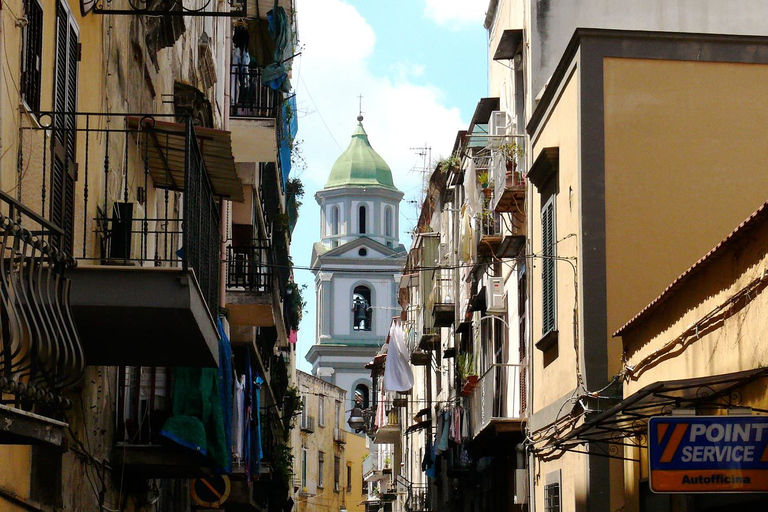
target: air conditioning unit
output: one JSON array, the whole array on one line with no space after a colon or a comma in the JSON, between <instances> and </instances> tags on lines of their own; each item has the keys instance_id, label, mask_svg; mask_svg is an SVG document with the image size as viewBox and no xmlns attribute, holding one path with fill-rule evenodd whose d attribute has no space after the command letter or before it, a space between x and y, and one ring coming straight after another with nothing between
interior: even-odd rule
<instances>
[{"instance_id":1,"label":"air conditioning unit","mask_svg":"<svg viewBox=\"0 0 768 512\"><path fill-rule=\"evenodd\" d=\"M485 286L486 292L486 311L491 314L501 314L506 312L504 301L504 293L503 278L499 277L489 277Z\"/></svg>"},{"instance_id":2,"label":"air conditioning unit","mask_svg":"<svg viewBox=\"0 0 768 512\"><path fill-rule=\"evenodd\" d=\"M506 136L508 133L508 129L510 122L509 117L505 111L493 111L490 116L489 125L489 135L494 136Z\"/></svg>"}]
</instances>

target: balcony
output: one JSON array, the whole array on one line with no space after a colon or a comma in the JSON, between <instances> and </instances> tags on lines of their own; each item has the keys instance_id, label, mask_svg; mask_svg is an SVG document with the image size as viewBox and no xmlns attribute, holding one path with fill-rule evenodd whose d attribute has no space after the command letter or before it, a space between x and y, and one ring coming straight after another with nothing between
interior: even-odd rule
<instances>
[{"instance_id":1,"label":"balcony","mask_svg":"<svg viewBox=\"0 0 768 512\"><path fill-rule=\"evenodd\" d=\"M300 431L307 433L313 433L315 430L315 418L307 415L301 415L300 426Z\"/></svg>"},{"instance_id":2,"label":"balcony","mask_svg":"<svg viewBox=\"0 0 768 512\"><path fill-rule=\"evenodd\" d=\"M416 484L411 484L408 489L408 495L405 504L405 508L407 512L431 512L429 489L429 484L418 485Z\"/></svg>"},{"instance_id":3,"label":"balcony","mask_svg":"<svg viewBox=\"0 0 768 512\"><path fill-rule=\"evenodd\" d=\"M378 428L374 436L373 441L374 444L395 444L400 442L402 436L400 426L399 411L396 407L389 410L387 417L387 424Z\"/></svg>"},{"instance_id":4,"label":"balcony","mask_svg":"<svg viewBox=\"0 0 768 512\"><path fill-rule=\"evenodd\" d=\"M384 473L383 466L378 463L378 457L376 453L370 453L363 461L362 468L363 480L366 482L375 482L389 479L389 475Z\"/></svg>"},{"instance_id":5,"label":"balcony","mask_svg":"<svg viewBox=\"0 0 768 512\"><path fill-rule=\"evenodd\" d=\"M230 323L235 326L271 327L276 325L275 300L273 296L273 275L271 269L272 254L271 245L268 240L253 240L250 245L238 246L228 246L227 251L226 306L229 312Z\"/></svg>"},{"instance_id":6,"label":"balcony","mask_svg":"<svg viewBox=\"0 0 768 512\"><path fill-rule=\"evenodd\" d=\"M525 388L525 366L518 364L492 364L479 379L476 387L469 398L469 405L473 440L485 432L494 433L520 431L524 420L522 404L523 397L522 393Z\"/></svg>"},{"instance_id":7,"label":"balcony","mask_svg":"<svg viewBox=\"0 0 768 512\"><path fill-rule=\"evenodd\" d=\"M70 283L65 273L76 263L70 256L56 249L62 242L62 231L1 191L0 198L8 209L9 216L0 215L0 315L3 321L0 337L0 444L64 446L64 433L68 426L64 421L64 411L73 405L61 393L78 384L84 375L85 361L82 347L72 320L68 295Z\"/></svg>"},{"instance_id":8,"label":"balcony","mask_svg":"<svg viewBox=\"0 0 768 512\"><path fill-rule=\"evenodd\" d=\"M282 94L267 86L262 85L262 69L256 66L235 64L231 66L230 77L230 118L257 118L276 119L282 98Z\"/></svg>"},{"instance_id":9,"label":"balcony","mask_svg":"<svg viewBox=\"0 0 768 512\"><path fill-rule=\"evenodd\" d=\"M117 427L115 435L116 442L112 455L112 463L124 468L126 473L140 475L144 478L191 478L213 473L200 445L195 449L185 449L168 442L161 434L166 421L170 417L173 403L173 370L164 368L144 367L124 367L119 370L117 393Z\"/></svg>"},{"instance_id":10,"label":"balcony","mask_svg":"<svg viewBox=\"0 0 768 512\"><path fill-rule=\"evenodd\" d=\"M344 429L339 427L335 427L334 430L334 441L335 443L344 445L347 441L347 433Z\"/></svg>"},{"instance_id":11,"label":"balcony","mask_svg":"<svg viewBox=\"0 0 768 512\"><path fill-rule=\"evenodd\" d=\"M477 238L477 253L480 258L489 258L496 255L503 239L502 232L502 222L500 216L496 213L490 210L483 210L477 217L478 234Z\"/></svg>"},{"instance_id":12,"label":"balcony","mask_svg":"<svg viewBox=\"0 0 768 512\"><path fill-rule=\"evenodd\" d=\"M105 183L122 182L121 188L95 201L84 189L83 210L96 214L72 231L100 250L97 256L78 255L84 264L73 270L71 298L73 316L82 339L88 362L93 365L214 366L218 364L217 334L213 321L218 312L220 268L220 226L218 198L242 199L242 185L235 171L228 132L193 126L190 116L182 123L162 121L162 115L116 116L105 114L68 114L76 136L86 149L78 169L87 183L89 173L103 172ZM39 137L32 128L24 137ZM89 150L101 154L98 158L88 155ZM118 172L113 162L123 162Z\"/></svg>"},{"instance_id":13,"label":"balcony","mask_svg":"<svg viewBox=\"0 0 768 512\"><path fill-rule=\"evenodd\" d=\"M495 140L491 145L491 156L489 166L489 179L494 185L491 205L496 212L503 212L512 213L521 229L525 221L525 211L524 206L526 186L526 177L525 160L522 152L525 145L525 136L504 136L504 140Z\"/></svg>"},{"instance_id":14,"label":"balcony","mask_svg":"<svg viewBox=\"0 0 768 512\"><path fill-rule=\"evenodd\" d=\"M418 348L424 351L430 351L434 350L438 348L440 344L440 336L439 332L436 328L432 327L425 327L419 339L419 343Z\"/></svg>"},{"instance_id":15,"label":"balcony","mask_svg":"<svg viewBox=\"0 0 768 512\"><path fill-rule=\"evenodd\" d=\"M433 292L434 303L432 312L434 320L434 327L448 327L454 322L455 314L455 307L453 285L453 269L447 268L437 268L435 274Z\"/></svg>"}]
</instances>

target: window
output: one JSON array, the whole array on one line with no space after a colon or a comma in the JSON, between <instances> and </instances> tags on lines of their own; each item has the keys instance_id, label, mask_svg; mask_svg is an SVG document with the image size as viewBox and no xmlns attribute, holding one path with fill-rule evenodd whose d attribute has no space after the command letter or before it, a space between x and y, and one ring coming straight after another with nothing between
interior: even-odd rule
<instances>
[{"instance_id":1,"label":"window","mask_svg":"<svg viewBox=\"0 0 768 512\"><path fill-rule=\"evenodd\" d=\"M307 486L307 459L308 453L306 448L302 448L301 465L301 482L302 490L306 492Z\"/></svg>"},{"instance_id":2,"label":"window","mask_svg":"<svg viewBox=\"0 0 768 512\"><path fill-rule=\"evenodd\" d=\"M385 210L385 237L392 237L392 230L393 232L392 226L393 222L392 208L388 206Z\"/></svg>"},{"instance_id":3,"label":"window","mask_svg":"<svg viewBox=\"0 0 768 512\"><path fill-rule=\"evenodd\" d=\"M367 256L367 249L365 248L360 248L358 252L359 256L363 257Z\"/></svg>"},{"instance_id":4,"label":"window","mask_svg":"<svg viewBox=\"0 0 768 512\"><path fill-rule=\"evenodd\" d=\"M369 390L367 386L363 384L359 384L355 387L354 396L355 404L362 409L368 409L370 405L369 400Z\"/></svg>"},{"instance_id":5,"label":"window","mask_svg":"<svg viewBox=\"0 0 768 512\"><path fill-rule=\"evenodd\" d=\"M556 482L545 485L544 490L544 506L545 512L560 512L560 486L559 482Z\"/></svg>"},{"instance_id":6,"label":"window","mask_svg":"<svg viewBox=\"0 0 768 512\"><path fill-rule=\"evenodd\" d=\"M35 113L39 113L40 109L41 74L42 44L43 16L43 9L38 0L25 0L25 7L27 23L23 30L23 45L20 94L30 110Z\"/></svg>"},{"instance_id":7,"label":"window","mask_svg":"<svg viewBox=\"0 0 768 512\"><path fill-rule=\"evenodd\" d=\"M318 475L317 477L318 481L317 486L321 488L324 487L324 477L323 479L324 471L324 453L319 451L318 458Z\"/></svg>"},{"instance_id":8,"label":"window","mask_svg":"<svg viewBox=\"0 0 768 512\"><path fill-rule=\"evenodd\" d=\"M338 206L333 206L331 210L331 235L339 235L339 210Z\"/></svg>"},{"instance_id":9,"label":"window","mask_svg":"<svg viewBox=\"0 0 768 512\"><path fill-rule=\"evenodd\" d=\"M340 457L336 456L334 458L334 491L338 492L341 490L340 483L340 473L341 461Z\"/></svg>"},{"instance_id":10,"label":"window","mask_svg":"<svg viewBox=\"0 0 768 512\"><path fill-rule=\"evenodd\" d=\"M358 211L358 232L361 234L365 234L367 225L367 209L365 205L360 205Z\"/></svg>"},{"instance_id":11,"label":"window","mask_svg":"<svg viewBox=\"0 0 768 512\"><path fill-rule=\"evenodd\" d=\"M302 407L301 418L301 423L302 427L306 425L307 425L308 419L308 418L307 396L302 394L301 398Z\"/></svg>"},{"instance_id":12,"label":"window","mask_svg":"<svg viewBox=\"0 0 768 512\"><path fill-rule=\"evenodd\" d=\"M555 222L554 201L555 197L553 194L542 208L541 214L542 232L542 254L543 258L542 265L542 303L543 307L542 314L542 334L545 335L556 329L556 317L555 262L554 258L555 254Z\"/></svg>"},{"instance_id":13,"label":"window","mask_svg":"<svg viewBox=\"0 0 768 512\"><path fill-rule=\"evenodd\" d=\"M52 147L51 194L50 199L50 220L64 230L64 240L60 248L71 254L73 250L74 216L75 147L75 115L54 115L54 133ZM53 108L54 112L62 112L75 113L77 106L77 85L79 53L78 30L71 12L65 1L58 0L57 4L56 19L56 51L54 73L54 97Z\"/></svg>"},{"instance_id":14,"label":"window","mask_svg":"<svg viewBox=\"0 0 768 512\"><path fill-rule=\"evenodd\" d=\"M351 494L352 490L352 467L348 465L347 468L347 481L346 479L347 485L346 492Z\"/></svg>"},{"instance_id":15,"label":"window","mask_svg":"<svg viewBox=\"0 0 768 512\"><path fill-rule=\"evenodd\" d=\"M358 286L354 288L353 295L353 305L352 309L353 313L353 330L358 331L370 331L371 329L372 310L371 301L371 292L369 288L365 286Z\"/></svg>"},{"instance_id":16,"label":"window","mask_svg":"<svg viewBox=\"0 0 768 512\"><path fill-rule=\"evenodd\" d=\"M320 427L324 426L325 422L325 415L324 398L322 395L318 396L318 423Z\"/></svg>"},{"instance_id":17,"label":"window","mask_svg":"<svg viewBox=\"0 0 768 512\"><path fill-rule=\"evenodd\" d=\"M334 428L338 428L340 427L341 415L341 403L337 401L335 404L334 424Z\"/></svg>"}]
</instances>

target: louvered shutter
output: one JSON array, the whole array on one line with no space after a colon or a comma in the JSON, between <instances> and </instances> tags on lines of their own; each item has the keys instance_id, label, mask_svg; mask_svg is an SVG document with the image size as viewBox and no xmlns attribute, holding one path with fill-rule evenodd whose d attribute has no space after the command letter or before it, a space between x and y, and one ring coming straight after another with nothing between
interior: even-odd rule
<instances>
[{"instance_id":1,"label":"louvered shutter","mask_svg":"<svg viewBox=\"0 0 768 512\"><path fill-rule=\"evenodd\" d=\"M555 329L555 261L553 258L555 254L554 245L555 236L554 215L554 196L545 205L542 210L542 234L543 252L542 275L543 279L542 288L542 300L543 304L542 321L543 334L546 334Z\"/></svg>"},{"instance_id":2,"label":"louvered shutter","mask_svg":"<svg viewBox=\"0 0 768 512\"><path fill-rule=\"evenodd\" d=\"M76 157L76 120L74 115L77 105L78 45L78 31L70 12L61 0L57 3L56 18L56 53L54 95L54 127L51 186L50 220L63 229L65 234L61 249L72 254L74 228Z\"/></svg>"}]
</instances>

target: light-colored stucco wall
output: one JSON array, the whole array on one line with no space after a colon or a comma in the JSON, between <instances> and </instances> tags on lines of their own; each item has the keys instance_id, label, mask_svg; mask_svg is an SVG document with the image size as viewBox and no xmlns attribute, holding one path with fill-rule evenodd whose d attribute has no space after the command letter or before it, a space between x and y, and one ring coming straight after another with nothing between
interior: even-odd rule
<instances>
[{"instance_id":1,"label":"light-colored stucco wall","mask_svg":"<svg viewBox=\"0 0 768 512\"><path fill-rule=\"evenodd\" d=\"M555 211L555 253L558 258L569 258L578 270L578 243L580 231L579 144L578 70L576 69L564 86L555 109L543 128L539 137L533 143L533 161L544 148L559 147L559 171L555 177L557 184ZM533 380L533 413L556 400L576 386L575 368L577 359L574 347L573 315L575 294L574 287L574 274L571 264L565 261L555 261L556 307L556 327L559 331L556 356L550 351L544 355L539 349L532 348ZM533 257L530 263L530 284L533 315L531 326L531 338L534 344L542 337L542 259ZM541 197L535 187L529 187L529 214L531 230L529 235L530 251L533 255L542 254Z\"/></svg>"},{"instance_id":2,"label":"light-colored stucco wall","mask_svg":"<svg viewBox=\"0 0 768 512\"><path fill-rule=\"evenodd\" d=\"M768 366L768 349L763 341L768 319L768 293L765 288L766 270L768 266L768 224L763 220L755 230L705 263L671 293L666 296L664 302L631 325L621 338L628 357L627 364L637 370L624 386L624 396L629 397L645 386L660 381L712 376ZM627 496L627 512L639 511L639 487L641 479L648 478L646 449L628 448L624 451L629 458L641 459L639 463L629 461L625 463L625 492ZM760 380L742 388L735 394L736 404L762 409L768 408L768 396L764 382ZM746 289L752 290L742 300L733 302L735 307L728 307L732 297ZM709 323L701 323L702 318L714 315ZM672 348L673 357L661 357L670 352Z\"/></svg>"},{"instance_id":3,"label":"light-colored stucco wall","mask_svg":"<svg viewBox=\"0 0 768 512\"><path fill-rule=\"evenodd\" d=\"M763 163L768 159L768 147L764 143L767 135L768 102L762 85L768 81L768 65L609 58L604 60L605 140L605 186L608 334L615 331L655 297L677 276L704 254L765 201L768 179Z\"/></svg>"}]
</instances>

